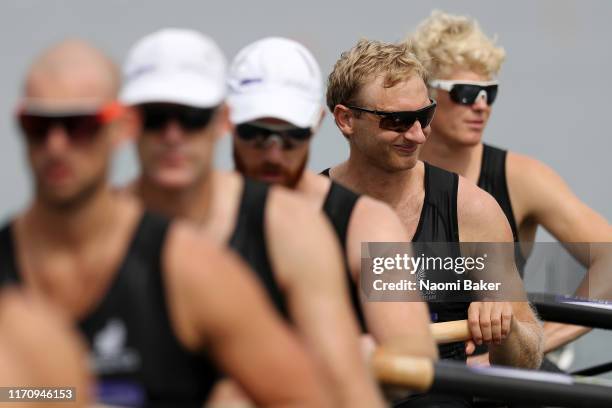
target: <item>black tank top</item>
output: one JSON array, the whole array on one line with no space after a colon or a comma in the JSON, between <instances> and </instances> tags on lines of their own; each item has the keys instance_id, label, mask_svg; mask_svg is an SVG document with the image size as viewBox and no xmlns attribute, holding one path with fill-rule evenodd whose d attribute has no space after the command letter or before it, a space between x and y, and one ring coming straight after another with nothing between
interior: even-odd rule
<instances>
[{"instance_id":1,"label":"black tank top","mask_svg":"<svg viewBox=\"0 0 612 408\"><path fill-rule=\"evenodd\" d=\"M268 184L245 178L237 222L228 245L237 252L256 274L267 291L273 303L285 318L289 318L285 298L275 278L269 258L265 233L265 211L269 190Z\"/></svg>"},{"instance_id":2,"label":"black tank top","mask_svg":"<svg viewBox=\"0 0 612 408\"><path fill-rule=\"evenodd\" d=\"M79 322L79 327L91 348L90 358L99 381L98 386L98 397L102 402L112 405L121 405L155 407L201 407L217 378L217 372L205 356L192 353L184 348L174 334L167 307L161 265L161 255L169 223L162 218L145 212L133 237L126 255L105 296L89 315ZM20 284L20 275L17 266L10 223L0 230L0 285Z\"/></svg>"},{"instance_id":3,"label":"black tank top","mask_svg":"<svg viewBox=\"0 0 612 408\"><path fill-rule=\"evenodd\" d=\"M364 317L359 297L359 288L352 278L348 261L347 242L347 234L351 216L355 206L360 197L360 195L335 182L332 180L328 193L323 204L323 211L328 218L332 225L343 250L343 257L345 269L349 286L351 301L359 323L362 332L367 332ZM329 178L329 168L320 173Z\"/></svg>"},{"instance_id":4,"label":"black tank top","mask_svg":"<svg viewBox=\"0 0 612 408\"><path fill-rule=\"evenodd\" d=\"M424 162L425 170L424 184L425 192L424 201L416 231L412 242L459 242L459 232L457 214L457 204L458 176ZM429 302L428 304L433 322L438 322L466 319L469 303L463 302ZM441 358L462 360L466 359L464 343L452 343L438 346ZM356 312L363 330L365 331L365 324L358 297L357 287L351 279L351 295ZM344 235L343 244L346 240L346 229L337 230L338 236L343 231ZM329 168L320 173L329 177ZM458 256L455 250L452 256ZM332 219L332 224L337 225Z\"/></svg>"},{"instance_id":5,"label":"black tank top","mask_svg":"<svg viewBox=\"0 0 612 408\"><path fill-rule=\"evenodd\" d=\"M478 186L492 195L496 200L505 214L510 224L515 242L519 243L518 229L513 212L507 183L506 172L506 163L507 151L483 143L483 151L480 175L478 181ZM519 273L523 278L525 266L527 259L517 244L515 252L515 260Z\"/></svg>"},{"instance_id":6,"label":"black tank top","mask_svg":"<svg viewBox=\"0 0 612 408\"><path fill-rule=\"evenodd\" d=\"M417 228L412 242L440 242L459 243L459 232L457 212L458 175L444 170L424 162L425 170L424 184L425 192L424 200ZM431 314L432 321L439 322L467 319L468 302L428 302L429 309ZM439 346L440 357L446 359L465 360L466 356L463 341ZM451 256L460 256L458 248L454 246L449 249Z\"/></svg>"}]
</instances>

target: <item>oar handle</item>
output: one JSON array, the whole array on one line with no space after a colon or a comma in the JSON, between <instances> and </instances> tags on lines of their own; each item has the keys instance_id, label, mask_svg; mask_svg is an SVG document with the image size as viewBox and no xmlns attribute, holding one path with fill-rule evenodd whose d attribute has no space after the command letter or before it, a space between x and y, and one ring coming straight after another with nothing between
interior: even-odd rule
<instances>
[{"instance_id":1,"label":"oar handle","mask_svg":"<svg viewBox=\"0 0 612 408\"><path fill-rule=\"evenodd\" d=\"M383 383L407 387L416 391L426 391L431 387L434 376L434 366L430 359L403 355L385 350L384 347L380 347L373 353L372 362L373 369L378 380ZM431 323L430 328L434 340L439 344L443 344L464 341L471 338L467 320L458 320L439 323Z\"/></svg>"},{"instance_id":2,"label":"oar handle","mask_svg":"<svg viewBox=\"0 0 612 408\"><path fill-rule=\"evenodd\" d=\"M374 352L371 363L375 376L379 382L386 384L406 387L413 390L422 392L426 391L431 387L434 377L434 367L432 361L426 358L406 356L396 353L388 352L381 348Z\"/></svg>"},{"instance_id":3,"label":"oar handle","mask_svg":"<svg viewBox=\"0 0 612 408\"><path fill-rule=\"evenodd\" d=\"M430 330L435 341L439 344L444 344L469 340L471 336L467 320L460 320L456 321L452 321L430 324Z\"/></svg>"}]
</instances>

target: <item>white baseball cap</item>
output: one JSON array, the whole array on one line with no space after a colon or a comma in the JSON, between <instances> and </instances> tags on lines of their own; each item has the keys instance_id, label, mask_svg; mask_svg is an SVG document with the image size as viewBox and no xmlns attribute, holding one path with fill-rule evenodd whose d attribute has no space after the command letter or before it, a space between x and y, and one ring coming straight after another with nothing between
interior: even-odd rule
<instances>
[{"instance_id":1,"label":"white baseball cap","mask_svg":"<svg viewBox=\"0 0 612 408\"><path fill-rule=\"evenodd\" d=\"M152 33L139 40L130 50L123 70L124 80L119 100L128 105L155 102L168 102L203 108L209 108L219 105L225 98L227 89L226 60L221 50L212 39L194 30L167 28Z\"/></svg>"},{"instance_id":2,"label":"white baseball cap","mask_svg":"<svg viewBox=\"0 0 612 408\"><path fill-rule=\"evenodd\" d=\"M228 103L230 107L230 119L235 125L267 117L284 120L298 127L307 128L316 127L320 119L323 93L321 71L314 57L303 45L288 39L276 37L270 37L255 42L242 49L234 59L230 67L228 80L229 88Z\"/></svg>"}]
</instances>

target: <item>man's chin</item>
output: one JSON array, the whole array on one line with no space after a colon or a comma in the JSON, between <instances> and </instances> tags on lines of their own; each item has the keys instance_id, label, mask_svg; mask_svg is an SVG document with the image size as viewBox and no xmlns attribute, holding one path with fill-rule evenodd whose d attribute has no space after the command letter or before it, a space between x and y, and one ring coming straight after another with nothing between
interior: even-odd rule
<instances>
[{"instance_id":1,"label":"man's chin","mask_svg":"<svg viewBox=\"0 0 612 408\"><path fill-rule=\"evenodd\" d=\"M261 174L256 177L253 177L256 179L263 182L271 184L278 184L286 186L288 186L289 183L287 179L284 175L280 174Z\"/></svg>"},{"instance_id":2,"label":"man's chin","mask_svg":"<svg viewBox=\"0 0 612 408\"><path fill-rule=\"evenodd\" d=\"M180 190L188 188L194 185L197 179L191 175L186 174L182 173L169 173L164 174L159 174L149 179L158 187L167 190Z\"/></svg>"},{"instance_id":3,"label":"man's chin","mask_svg":"<svg viewBox=\"0 0 612 408\"><path fill-rule=\"evenodd\" d=\"M467 130L457 139L457 143L465 147L472 147L477 145L481 142L483 134L483 130Z\"/></svg>"},{"instance_id":4,"label":"man's chin","mask_svg":"<svg viewBox=\"0 0 612 408\"><path fill-rule=\"evenodd\" d=\"M71 211L77 208L82 204L88 201L88 199L92 196L91 192L86 189L67 188L61 188L45 189L43 186L38 193L38 199L48 207L60 211Z\"/></svg>"}]
</instances>

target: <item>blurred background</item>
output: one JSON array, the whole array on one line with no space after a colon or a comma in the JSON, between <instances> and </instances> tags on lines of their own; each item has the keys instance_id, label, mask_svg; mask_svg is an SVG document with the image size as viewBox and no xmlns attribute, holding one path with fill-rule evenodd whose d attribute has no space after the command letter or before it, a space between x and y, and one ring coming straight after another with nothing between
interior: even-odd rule
<instances>
[{"instance_id":1,"label":"blurred background","mask_svg":"<svg viewBox=\"0 0 612 408\"><path fill-rule=\"evenodd\" d=\"M295 39L310 47L326 76L342 51L349 49L361 37L391 41L401 40L436 8L453 13L469 15L477 19L487 34L495 35L508 54L500 76L500 93L485 135L486 141L539 159L555 169L583 201L608 219L612 220L612 185L611 181L612 133L609 126L612 91L612 28L609 19L612 14L612 2L604 0L549 0L494 2L485 0L407 1L379 0L375 2L337 0L281 1L184 1L107 0L103 2L56 0L3 0L0 5L0 90L0 220L23 208L29 200L31 186L23 155L23 148L13 117L24 74L33 57L49 45L68 37L79 37L93 42L121 63L131 45L143 35L163 27L185 27L199 30L215 39L230 59L245 45L262 37L274 35ZM348 151L346 143L328 115L314 142L309 167L317 171L344 160ZM596 331L577 342L572 368L580 368L594 363L612 360L611 333ZM528 265L528 289L545 290L559 273L570 275L580 268L568 262L555 261L562 267L552 265L534 255ZM112 171L113 181L124 184L138 173L133 147L127 145L117 155ZM218 148L217 163L220 168L231 168L229 137L225 138ZM540 230L536 240L550 242L551 236Z\"/></svg>"}]
</instances>

